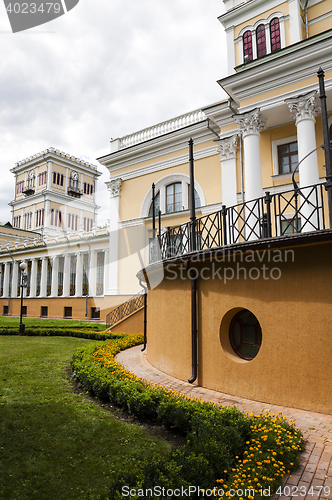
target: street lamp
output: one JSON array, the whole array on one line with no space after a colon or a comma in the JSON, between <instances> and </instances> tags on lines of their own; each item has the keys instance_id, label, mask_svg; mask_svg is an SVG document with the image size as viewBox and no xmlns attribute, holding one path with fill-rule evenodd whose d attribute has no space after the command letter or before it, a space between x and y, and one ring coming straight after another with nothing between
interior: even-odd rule
<instances>
[{"instance_id":1,"label":"street lamp","mask_svg":"<svg viewBox=\"0 0 332 500\"><path fill-rule=\"evenodd\" d=\"M25 326L22 322L23 312L23 291L27 286L27 275L26 273L27 265L24 261L20 263L19 267L21 271L21 301L20 316L19 335L24 335L25 331Z\"/></svg>"}]
</instances>

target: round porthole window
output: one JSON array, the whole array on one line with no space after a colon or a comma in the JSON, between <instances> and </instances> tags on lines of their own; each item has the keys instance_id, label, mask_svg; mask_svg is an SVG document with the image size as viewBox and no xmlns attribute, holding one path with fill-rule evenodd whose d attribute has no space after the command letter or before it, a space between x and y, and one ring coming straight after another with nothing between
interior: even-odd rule
<instances>
[{"instance_id":1,"label":"round porthole window","mask_svg":"<svg viewBox=\"0 0 332 500\"><path fill-rule=\"evenodd\" d=\"M242 309L232 318L229 329L229 338L231 346L234 351L239 357L248 361L253 359L257 355L261 345L262 339L262 333L260 325L255 315L246 309Z\"/></svg>"}]
</instances>

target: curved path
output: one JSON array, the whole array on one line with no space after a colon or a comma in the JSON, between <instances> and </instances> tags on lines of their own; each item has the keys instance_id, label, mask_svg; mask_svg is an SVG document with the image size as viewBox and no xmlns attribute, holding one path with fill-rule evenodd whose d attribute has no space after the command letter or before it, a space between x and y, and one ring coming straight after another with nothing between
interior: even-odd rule
<instances>
[{"instance_id":1,"label":"curved path","mask_svg":"<svg viewBox=\"0 0 332 500\"><path fill-rule=\"evenodd\" d=\"M169 387L190 397L197 397L207 401L222 402L222 404L236 406L240 411L258 413L262 410L268 410L272 413L280 412L290 420L295 421L303 433L305 441L305 449L301 456L301 468L290 476L286 476L281 495L274 495L274 499L299 499L311 500L319 498L332 500L332 415L328 415L286 407L268 404L233 396L204 388L175 378L153 367L147 360L146 353L141 351L142 346L137 346L118 353L115 359L136 375L161 386Z\"/></svg>"}]
</instances>

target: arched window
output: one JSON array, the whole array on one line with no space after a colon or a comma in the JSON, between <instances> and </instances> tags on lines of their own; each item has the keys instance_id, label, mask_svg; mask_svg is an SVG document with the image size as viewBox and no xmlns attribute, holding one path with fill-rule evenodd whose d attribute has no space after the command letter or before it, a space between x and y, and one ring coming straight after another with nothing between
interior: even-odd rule
<instances>
[{"instance_id":1,"label":"arched window","mask_svg":"<svg viewBox=\"0 0 332 500\"><path fill-rule=\"evenodd\" d=\"M160 206L160 192L158 192L155 196L155 215L157 215L159 214ZM149 217L152 217L153 213L153 204L152 202L150 208L149 213Z\"/></svg>"},{"instance_id":2,"label":"arched window","mask_svg":"<svg viewBox=\"0 0 332 500\"><path fill-rule=\"evenodd\" d=\"M169 185L166 188L166 213L170 213L180 211L182 210L182 186L181 182L177 182Z\"/></svg>"},{"instance_id":3,"label":"arched window","mask_svg":"<svg viewBox=\"0 0 332 500\"><path fill-rule=\"evenodd\" d=\"M252 35L250 29L243 34L243 46L244 62L252 61L253 60L252 41Z\"/></svg>"},{"instance_id":4,"label":"arched window","mask_svg":"<svg viewBox=\"0 0 332 500\"><path fill-rule=\"evenodd\" d=\"M277 18L273 18L270 23L270 27L271 45L271 51L272 53L277 51L281 49L280 28L279 19Z\"/></svg>"},{"instance_id":5,"label":"arched window","mask_svg":"<svg viewBox=\"0 0 332 500\"><path fill-rule=\"evenodd\" d=\"M201 207L201 203L200 198L195 188L194 192L195 200L195 208L199 208ZM191 204L191 198L190 189L190 185L188 185L188 192L189 208L190 210Z\"/></svg>"},{"instance_id":6,"label":"arched window","mask_svg":"<svg viewBox=\"0 0 332 500\"><path fill-rule=\"evenodd\" d=\"M257 27L256 31L257 51L257 56L258 58L263 56L266 55L266 43L265 30L265 26L262 24Z\"/></svg>"}]
</instances>

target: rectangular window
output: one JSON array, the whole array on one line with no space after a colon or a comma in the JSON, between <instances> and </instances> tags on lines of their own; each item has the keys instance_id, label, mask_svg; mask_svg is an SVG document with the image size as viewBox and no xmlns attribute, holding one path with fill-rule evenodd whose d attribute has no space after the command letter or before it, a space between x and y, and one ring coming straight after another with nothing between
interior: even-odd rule
<instances>
[{"instance_id":1,"label":"rectangular window","mask_svg":"<svg viewBox=\"0 0 332 500\"><path fill-rule=\"evenodd\" d=\"M51 261L52 260L48 259L47 277L47 296L50 296L51 294L52 275L52 266Z\"/></svg>"},{"instance_id":2,"label":"rectangular window","mask_svg":"<svg viewBox=\"0 0 332 500\"><path fill-rule=\"evenodd\" d=\"M100 307L92 307L91 310L91 319L100 319Z\"/></svg>"},{"instance_id":3,"label":"rectangular window","mask_svg":"<svg viewBox=\"0 0 332 500\"><path fill-rule=\"evenodd\" d=\"M48 306L41 306L41 317L48 317Z\"/></svg>"},{"instance_id":4,"label":"rectangular window","mask_svg":"<svg viewBox=\"0 0 332 500\"><path fill-rule=\"evenodd\" d=\"M301 232L301 219L299 216L297 220L294 216L293 218L285 219L281 221L281 236L287 235L294 234Z\"/></svg>"},{"instance_id":5,"label":"rectangular window","mask_svg":"<svg viewBox=\"0 0 332 500\"><path fill-rule=\"evenodd\" d=\"M32 262L31 259L29 262L28 260L27 275L27 296L30 296L31 277Z\"/></svg>"},{"instance_id":6,"label":"rectangular window","mask_svg":"<svg viewBox=\"0 0 332 500\"><path fill-rule=\"evenodd\" d=\"M180 183L175 183L166 187L166 195L167 213L177 212L178 211L182 210L182 184Z\"/></svg>"},{"instance_id":7,"label":"rectangular window","mask_svg":"<svg viewBox=\"0 0 332 500\"><path fill-rule=\"evenodd\" d=\"M3 289L4 279L5 265L3 264L0 265L1 267L1 274L0 291L0 296L3 296Z\"/></svg>"},{"instance_id":8,"label":"rectangular window","mask_svg":"<svg viewBox=\"0 0 332 500\"><path fill-rule=\"evenodd\" d=\"M72 316L72 307L64 307L64 318L71 318Z\"/></svg>"},{"instance_id":9,"label":"rectangular window","mask_svg":"<svg viewBox=\"0 0 332 500\"><path fill-rule=\"evenodd\" d=\"M97 295L103 295L104 291L104 252L98 252L97 255Z\"/></svg>"},{"instance_id":10,"label":"rectangular window","mask_svg":"<svg viewBox=\"0 0 332 500\"><path fill-rule=\"evenodd\" d=\"M26 317L27 315L27 306L22 306L22 316Z\"/></svg>"},{"instance_id":11,"label":"rectangular window","mask_svg":"<svg viewBox=\"0 0 332 500\"><path fill-rule=\"evenodd\" d=\"M41 280L42 264L42 260L40 259L38 259L37 263L37 267L36 284L37 284L36 295L39 296L40 294Z\"/></svg>"},{"instance_id":12,"label":"rectangular window","mask_svg":"<svg viewBox=\"0 0 332 500\"><path fill-rule=\"evenodd\" d=\"M77 256L76 255L72 255L70 261L70 296L74 296L75 294L76 273L77 260Z\"/></svg>"},{"instance_id":13,"label":"rectangular window","mask_svg":"<svg viewBox=\"0 0 332 500\"><path fill-rule=\"evenodd\" d=\"M298 163L298 146L296 141L287 144L279 145L278 148L278 154L279 174L293 173Z\"/></svg>"},{"instance_id":14,"label":"rectangular window","mask_svg":"<svg viewBox=\"0 0 332 500\"><path fill-rule=\"evenodd\" d=\"M88 295L88 288L89 268L89 255L90 254L87 253L83 254L83 291L82 295L84 296Z\"/></svg>"},{"instance_id":15,"label":"rectangular window","mask_svg":"<svg viewBox=\"0 0 332 500\"><path fill-rule=\"evenodd\" d=\"M8 305L4 305L3 308L3 314L4 316L8 316Z\"/></svg>"},{"instance_id":16,"label":"rectangular window","mask_svg":"<svg viewBox=\"0 0 332 500\"><path fill-rule=\"evenodd\" d=\"M62 296L63 294L63 285L64 267L64 257L59 257L58 279L58 296Z\"/></svg>"}]
</instances>

